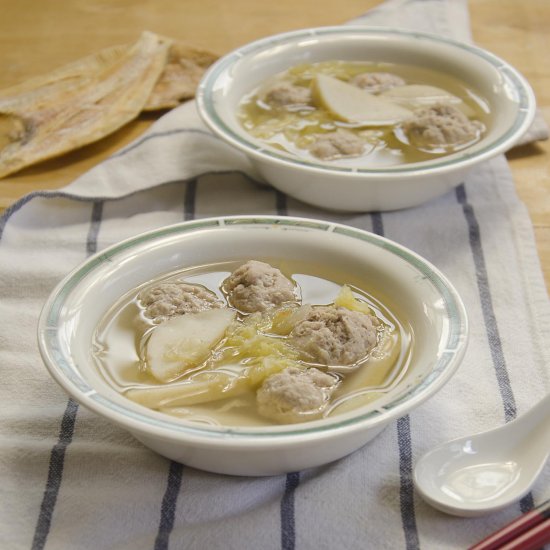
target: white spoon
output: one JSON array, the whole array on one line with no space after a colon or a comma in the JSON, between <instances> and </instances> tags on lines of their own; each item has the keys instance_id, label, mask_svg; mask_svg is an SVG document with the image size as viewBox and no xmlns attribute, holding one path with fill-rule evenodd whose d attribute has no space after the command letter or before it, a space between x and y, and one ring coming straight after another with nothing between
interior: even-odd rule
<instances>
[{"instance_id":1,"label":"white spoon","mask_svg":"<svg viewBox=\"0 0 550 550\"><path fill-rule=\"evenodd\" d=\"M414 472L414 483L421 496L434 507L449 514L468 517L498 510L523 497L527 493L542 470L550 454L550 394L524 415L500 427L487 432L450 441L424 455L416 464Z\"/></svg>"}]
</instances>

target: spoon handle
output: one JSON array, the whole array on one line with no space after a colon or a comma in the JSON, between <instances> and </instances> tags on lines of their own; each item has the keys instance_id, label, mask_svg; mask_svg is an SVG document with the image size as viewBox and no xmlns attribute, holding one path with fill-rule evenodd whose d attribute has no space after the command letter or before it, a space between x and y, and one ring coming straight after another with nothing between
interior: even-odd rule
<instances>
[{"instance_id":1,"label":"spoon handle","mask_svg":"<svg viewBox=\"0 0 550 550\"><path fill-rule=\"evenodd\" d=\"M525 550L529 548L539 548L550 541L550 498L532 510L509 523L499 530L484 539L470 548L469 550L494 550L506 548L511 550L515 548Z\"/></svg>"}]
</instances>

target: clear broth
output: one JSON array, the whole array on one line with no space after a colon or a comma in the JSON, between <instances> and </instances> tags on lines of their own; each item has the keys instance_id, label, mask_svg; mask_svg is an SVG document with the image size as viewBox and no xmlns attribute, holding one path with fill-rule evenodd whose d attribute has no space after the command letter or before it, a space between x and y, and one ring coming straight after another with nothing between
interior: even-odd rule
<instances>
[{"instance_id":1,"label":"clear broth","mask_svg":"<svg viewBox=\"0 0 550 550\"><path fill-rule=\"evenodd\" d=\"M490 123L490 113L488 103L475 90L448 74L416 66L396 64L335 61L299 65L275 76L245 96L239 106L238 117L243 127L254 137L271 147L314 162L328 162L343 166L358 168L375 168L427 161L447 155L469 146L472 142L456 147L443 148L426 151L409 144L400 126L370 127L340 121L322 107L276 107L265 104L262 100L264 90L273 83L285 81L295 85L309 87L316 74L324 74L347 82L359 74L369 72L382 72L394 74L404 79L407 84L419 84L439 87L461 99L474 115L469 118L481 121L486 128ZM360 136L366 143L365 151L361 156L322 161L310 153L308 148L313 142L315 135L331 132L339 128L344 128Z\"/></svg>"},{"instance_id":2,"label":"clear broth","mask_svg":"<svg viewBox=\"0 0 550 550\"><path fill-rule=\"evenodd\" d=\"M357 298L367 303L372 311L387 329L387 334L372 352L368 359L355 370L344 374L339 374L341 381L324 416L333 416L367 404L383 396L402 378L408 368L414 339L411 327L401 319L398 312L389 310L370 292L353 284L357 282L329 268L317 266L304 262L283 263L266 260L296 282L300 291L303 304L324 305L332 304L343 284L349 284ZM184 281L190 284L199 284L215 292L221 300L226 301L220 288L222 283L242 262L229 262L190 268L165 275L138 287L125 295L114 305L99 324L94 336L93 349L95 363L102 376L109 384L123 395L134 389L143 389L178 384L200 370L204 365L186 372L172 382L163 384L153 378L147 370L144 360L144 351L148 334L156 327L153 321L143 316L143 310L137 298L144 287L170 281ZM157 407L161 412L193 422L202 424L232 426L269 426L275 423L257 414L254 389L242 395L183 407ZM330 367L320 367L330 371Z\"/></svg>"}]
</instances>

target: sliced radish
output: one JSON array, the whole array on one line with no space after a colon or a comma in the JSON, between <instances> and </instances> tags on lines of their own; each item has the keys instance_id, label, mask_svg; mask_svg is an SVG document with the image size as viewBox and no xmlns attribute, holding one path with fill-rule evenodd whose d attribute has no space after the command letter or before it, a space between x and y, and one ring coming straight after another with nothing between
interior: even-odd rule
<instances>
[{"instance_id":1,"label":"sliced radish","mask_svg":"<svg viewBox=\"0 0 550 550\"><path fill-rule=\"evenodd\" d=\"M407 108L399 105L381 96L376 96L338 79L320 74L315 77L313 84L313 97L318 104L326 109L334 116L342 121L361 124L367 126L383 126L395 124L411 116L411 111Z\"/></svg>"},{"instance_id":2,"label":"sliced radish","mask_svg":"<svg viewBox=\"0 0 550 550\"><path fill-rule=\"evenodd\" d=\"M157 380L164 382L172 380L186 370L202 363L208 356L216 344L224 337L226 330L235 317L235 311L223 307L223 309L212 309L197 313L192 313L172 318L162 323L155 328L147 344L146 358L148 369Z\"/></svg>"}]
</instances>

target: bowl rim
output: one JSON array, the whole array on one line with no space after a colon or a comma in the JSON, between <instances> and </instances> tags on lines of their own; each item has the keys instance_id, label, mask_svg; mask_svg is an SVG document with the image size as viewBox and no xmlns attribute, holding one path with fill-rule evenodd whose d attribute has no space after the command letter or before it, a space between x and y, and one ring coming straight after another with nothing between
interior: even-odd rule
<instances>
[{"instance_id":1,"label":"bowl rim","mask_svg":"<svg viewBox=\"0 0 550 550\"><path fill-rule=\"evenodd\" d=\"M203 121L216 135L243 152L258 160L295 169L300 169L320 175L337 174L343 178L354 179L374 174L381 179L393 179L397 175L410 175L419 176L430 175L434 172L445 173L460 168L465 168L503 152L513 146L529 127L534 119L536 108L536 98L530 85L520 72L503 59L480 47L430 33L378 26L374 27L362 25L340 25L308 28L281 33L254 41L236 49L216 61L206 72L200 82L196 92L196 101L199 114ZM474 55L491 64L514 89L518 97L518 110L515 120L505 133L497 137L480 149L470 151L470 147L439 159L379 168L364 168L337 166L292 156L268 147L259 145L237 133L227 126L218 114L212 93L214 86L220 77L228 72L235 63L249 55L264 51L281 43L314 38L323 39L338 35L357 34L391 36L424 40L445 44Z\"/></svg>"},{"instance_id":2,"label":"bowl rim","mask_svg":"<svg viewBox=\"0 0 550 550\"><path fill-rule=\"evenodd\" d=\"M209 445L217 445L224 441L241 446L256 446L266 441L276 445L296 441L316 439L336 433L347 433L384 424L405 414L409 410L437 392L456 371L465 353L469 332L468 319L463 301L451 283L435 266L413 251L389 239L364 230L333 222L299 217L267 215L248 215L244 216L222 216L182 222L142 233L114 244L91 256L68 273L53 289L43 307L38 322L37 333L39 350L46 367L52 377L70 396L89 409L134 432L151 435L169 440L182 440ZM324 419L297 424L258 428L197 426L151 410L142 414L130 407L125 407L98 393L79 372L71 357L67 357L62 353L58 338L59 327L58 321L66 300L82 281L105 263L111 263L116 255L146 242L189 233L206 229L221 229L225 227L266 226L335 233L369 243L400 257L430 281L442 298L449 323L447 343L440 342L437 359L431 371L419 384L381 406L363 413L339 419L338 415L330 419Z\"/></svg>"}]
</instances>

